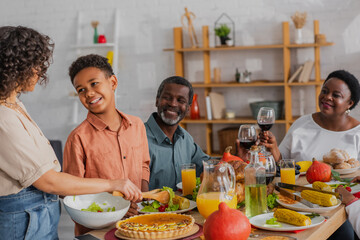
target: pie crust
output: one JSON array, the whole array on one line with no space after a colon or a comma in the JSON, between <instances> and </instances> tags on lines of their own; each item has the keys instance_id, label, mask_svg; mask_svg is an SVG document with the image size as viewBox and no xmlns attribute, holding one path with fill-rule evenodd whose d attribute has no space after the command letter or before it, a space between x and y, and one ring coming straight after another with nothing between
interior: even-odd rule
<instances>
[{"instance_id":1,"label":"pie crust","mask_svg":"<svg viewBox=\"0 0 360 240\"><path fill-rule=\"evenodd\" d=\"M120 234L127 237L138 239L138 238L147 239L161 239L172 238L180 235L185 234L191 230L193 226L195 221L192 216L173 213L161 213L157 214L149 214L134 216L129 218L125 220L117 221L116 226Z\"/></svg>"}]
</instances>

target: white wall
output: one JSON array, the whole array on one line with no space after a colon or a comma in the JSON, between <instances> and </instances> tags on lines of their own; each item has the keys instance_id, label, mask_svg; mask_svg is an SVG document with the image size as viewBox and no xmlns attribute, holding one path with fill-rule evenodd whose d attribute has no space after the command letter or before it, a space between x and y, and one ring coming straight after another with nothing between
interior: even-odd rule
<instances>
[{"instance_id":1,"label":"white wall","mask_svg":"<svg viewBox=\"0 0 360 240\"><path fill-rule=\"evenodd\" d=\"M335 46L321 48L321 75L324 79L328 73L337 69L347 69L360 79L360 69L358 63L360 59L360 2L356 0L277 0L273 1L259 0L111 0L102 1L94 0L24 0L4 1L0 1L0 25L23 25L31 27L50 36L56 44L53 64L49 70L50 81L46 88L38 87L34 92L20 96L28 110L49 139L61 139L64 143L73 126L69 125L71 121L73 100L69 99L68 95L72 88L67 72L70 63L77 58L75 52L70 46L76 42L76 19L78 11L82 11L93 20L100 20L99 31L111 37L108 25L104 26L107 18L113 16L115 7L120 10L120 53L118 77L120 81L118 105L122 112L139 116L146 121L150 113L155 111L155 95L158 86L163 79L174 74L173 54L162 49L173 48L172 27L181 26L180 19L185 7L196 14L197 18L194 22L198 38L201 39L201 25L209 25L212 45L214 41L212 28L215 21L224 11L236 22L236 44L268 44L281 42L281 21L289 21L292 34L294 29L290 17L297 11L308 12L308 20L304 30L307 38L312 38L312 21L317 18L320 22L320 32L326 34L328 40L333 41ZM282 54L277 50L260 50L232 53L212 53L212 67L221 67L223 80L232 80L237 66L242 72L247 68L253 71L253 78L282 79ZM248 101L255 98L282 99L282 90L277 88L266 89L246 88L246 93L237 88L228 92L226 102L240 115L250 115ZM186 64L186 78L193 82L202 81L202 57L198 54L188 54ZM292 54L292 58L300 63L308 58L313 58L313 51L300 50ZM305 113L309 113L315 111L313 91L305 90L307 99ZM204 147L203 131L200 127L194 134L195 139ZM294 103L294 114L299 114L299 104ZM352 114L360 120L359 110L354 110ZM294 101L299 98L299 94L293 94ZM87 112L82 110L82 119ZM89 34L92 28L89 21ZM87 38L92 40L92 33ZM280 130L279 137L284 133ZM185 44L189 43L185 37Z\"/></svg>"}]
</instances>

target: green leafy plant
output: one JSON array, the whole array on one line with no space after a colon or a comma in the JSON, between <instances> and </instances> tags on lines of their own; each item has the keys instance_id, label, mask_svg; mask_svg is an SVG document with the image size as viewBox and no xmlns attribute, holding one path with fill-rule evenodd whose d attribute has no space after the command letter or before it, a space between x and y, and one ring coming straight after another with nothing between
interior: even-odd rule
<instances>
[{"instance_id":1,"label":"green leafy plant","mask_svg":"<svg viewBox=\"0 0 360 240\"><path fill-rule=\"evenodd\" d=\"M215 28L215 32L216 36L221 37L227 37L229 34L231 30L226 24L221 24L220 27Z\"/></svg>"}]
</instances>

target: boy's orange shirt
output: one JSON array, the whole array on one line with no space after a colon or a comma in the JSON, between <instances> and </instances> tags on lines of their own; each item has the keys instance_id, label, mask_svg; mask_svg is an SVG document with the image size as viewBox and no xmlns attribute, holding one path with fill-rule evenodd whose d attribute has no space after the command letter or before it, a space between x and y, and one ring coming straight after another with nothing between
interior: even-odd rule
<instances>
[{"instance_id":1,"label":"boy's orange shirt","mask_svg":"<svg viewBox=\"0 0 360 240\"><path fill-rule=\"evenodd\" d=\"M122 117L122 123L120 128L117 132L109 130L107 126L100 118L89 112L86 119L75 129L70 134L65 145L63 160L64 159L63 167L64 171L73 175L81 177L92 178L115 179L128 178L141 189L142 178L148 182L150 173L149 168L150 159L147 139L145 127L140 118L122 113L123 112L117 111Z\"/></svg>"}]
</instances>

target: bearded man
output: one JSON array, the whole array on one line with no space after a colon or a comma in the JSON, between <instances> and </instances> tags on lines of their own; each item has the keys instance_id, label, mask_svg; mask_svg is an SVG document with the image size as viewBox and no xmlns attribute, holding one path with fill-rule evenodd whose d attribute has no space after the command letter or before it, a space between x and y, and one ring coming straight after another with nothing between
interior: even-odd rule
<instances>
[{"instance_id":1,"label":"bearded man","mask_svg":"<svg viewBox=\"0 0 360 240\"><path fill-rule=\"evenodd\" d=\"M186 130L179 126L179 122L185 117L189 110L193 99L193 88L189 81L179 76L173 76L163 80L157 91L156 102L157 112L152 113L145 124L149 146L150 158L150 176L149 189L151 190L167 186L176 189L176 184L181 182L181 165L187 163L192 163L196 164L196 173L198 177L203 170L202 160L208 160L209 158L195 142L190 134Z\"/></svg>"}]
</instances>

